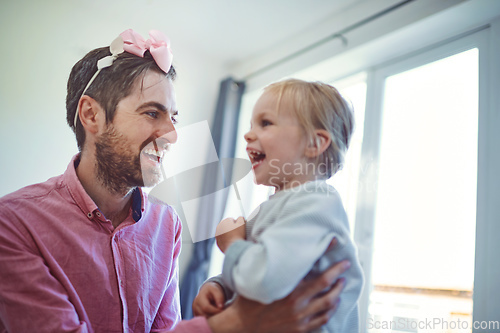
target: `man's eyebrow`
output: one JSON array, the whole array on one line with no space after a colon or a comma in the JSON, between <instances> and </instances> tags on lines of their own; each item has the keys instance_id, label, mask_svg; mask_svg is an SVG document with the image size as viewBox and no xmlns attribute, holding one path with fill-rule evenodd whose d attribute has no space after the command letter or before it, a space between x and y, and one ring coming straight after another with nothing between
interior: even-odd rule
<instances>
[{"instance_id":1,"label":"man's eyebrow","mask_svg":"<svg viewBox=\"0 0 500 333\"><path fill-rule=\"evenodd\" d=\"M152 102L147 102L140 105L136 110L137 111L139 111L146 108L151 108L151 107L155 108L160 111L165 112L167 112L167 108L162 104L157 102L151 101ZM175 110L174 112L176 112Z\"/></svg>"}]
</instances>

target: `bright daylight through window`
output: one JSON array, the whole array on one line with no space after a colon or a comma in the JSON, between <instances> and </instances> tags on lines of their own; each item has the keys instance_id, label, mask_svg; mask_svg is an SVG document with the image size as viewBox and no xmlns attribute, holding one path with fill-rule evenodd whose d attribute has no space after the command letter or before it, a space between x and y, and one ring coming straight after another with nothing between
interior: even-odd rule
<instances>
[{"instance_id":1,"label":"bright daylight through window","mask_svg":"<svg viewBox=\"0 0 500 333\"><path fill-rule=\"evenodd\" d=\"M455 324L459 321L471 322L474 269L476 207L478 124L478 49L473 49L386 78L383 108L378 186L372 271L372 292L370 296L369 317L373 323L393 323L392 332L406 331L419 332L417 323L430 318L439 318ZM470 323L465 330L438 327L440 332L472 332ZM370 325L370 332L389 332L381 326Z\"/></svg>"}]
</instances>

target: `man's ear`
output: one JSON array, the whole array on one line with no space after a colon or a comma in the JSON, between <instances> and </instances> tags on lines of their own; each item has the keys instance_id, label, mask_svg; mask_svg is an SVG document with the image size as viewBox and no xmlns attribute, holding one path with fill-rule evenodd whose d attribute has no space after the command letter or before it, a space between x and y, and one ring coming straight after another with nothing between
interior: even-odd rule
<instances>
[{"instance_id":1,"label":"man's ear","mask_svg":"<svg viewBox=\"0 0 500 333\"><path fill-rule=\"evenodd\" d=\"M97 133L100 127L100 123L103 121L104 113L98 111L103 111L101 107L97 101L89 96L85 95L80 98L78 107L79 117L80 121L85 129L86 130L92 133Z\"/></svg>"},{"instance_id":2,"label":"man's ear","mask_svg":"<svg viewBox=\"0 0 500 333\"><path fill-rule=\"evenodd\" d=\"M314 158L320 155L330 146L331 142L331 137L329 132L323 129L316 129L313 134L312 139L310 143L307 147L305 153L306 157L310 158Z\"/></svg>"}]
</instances>

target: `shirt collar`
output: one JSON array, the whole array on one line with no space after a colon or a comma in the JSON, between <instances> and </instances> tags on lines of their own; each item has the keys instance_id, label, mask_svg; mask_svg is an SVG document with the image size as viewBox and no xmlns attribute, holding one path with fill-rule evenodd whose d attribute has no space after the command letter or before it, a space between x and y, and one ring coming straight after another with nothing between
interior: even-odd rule
<instances>
[{"instance_id":1,"label":"shirt collar","mask_svg":"<svg viewBox=\"0 0 500 333\"><path fill-rule=\"evenodd\" d=\"M76 174L76 168L80 161L80 155L76 154L71 160L63 176L63 180L67 187L74 201L85 215L89 218L92 218L94 214L99 211L97 206L92 199L86 192ZM132 216L135 222L139 221L144 211L144 203L146 200L146 195L140 187L133 189L132 198Z\"/></svg>"},{"instance_id":2,"label":"shirt collar","mask_svg":"<svg viewBox=\"0 0 500 333\"><path fill-rule=\"evenodd\" d=\"M143 192L141 188L138 187L133 190L132 197L132 216L135 222L138 222L142 216L142 212L144 212L145 193Z\"/></svg>"}]
</instances>

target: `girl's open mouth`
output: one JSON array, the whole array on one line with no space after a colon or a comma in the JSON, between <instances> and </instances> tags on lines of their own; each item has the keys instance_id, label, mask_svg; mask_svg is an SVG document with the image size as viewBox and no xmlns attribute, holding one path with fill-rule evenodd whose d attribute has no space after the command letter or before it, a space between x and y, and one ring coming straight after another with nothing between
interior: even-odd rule
<instances>
[{"instance_id":1,"label":"girl's open mouth","mask_svg":"<svg viewBox=\"0 0 500 333\"><path fill-rule=\"evenodd\" d=\"M262 163L266 156L264 153L255 150L249 149L247 149L247 152L249 156L250 160L252 164L252 168L256 169L255 168Z\"/></svg>"}]
</instances>

